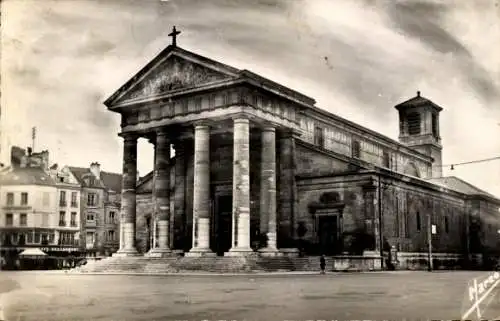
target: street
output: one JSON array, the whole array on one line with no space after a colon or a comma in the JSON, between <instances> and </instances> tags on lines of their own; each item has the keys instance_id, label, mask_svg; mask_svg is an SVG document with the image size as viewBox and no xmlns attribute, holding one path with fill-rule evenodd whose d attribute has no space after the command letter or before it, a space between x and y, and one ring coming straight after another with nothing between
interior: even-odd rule
<instances>
[{"instance_id":1,"label":"street","mask_svg":"<svg viewBox=\"0 0 500 321\"><path fill-rule=\"evenodd\" d=\"M459 319L470 307L467 284L475 278L482 279L489 276L491 272L401 272L352 273L319 275L177 275L154 276L100 275L80 275L45 272L0 272L0 297L5 320L228 320L375 320L390 319L394 320L411 319ZM495 288L481 304L481 318L490 319L500 316L500 306ZM466 319L476 319L476 311Z\"/></svg>"}]
</instances>

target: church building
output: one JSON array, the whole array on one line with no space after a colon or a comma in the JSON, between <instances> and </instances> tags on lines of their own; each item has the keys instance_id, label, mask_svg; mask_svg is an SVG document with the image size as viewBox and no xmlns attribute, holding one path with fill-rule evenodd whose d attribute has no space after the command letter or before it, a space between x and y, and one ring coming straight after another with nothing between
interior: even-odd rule
<instances>
[{"instance_id":1,"label":"church building","mask_svg":"<svg viewBox=\"0 0 500 321\"><path fill-rule=\"evenodd\" d=\"M175 256L276 256L304 254L336 256L372 254L378 256L392 248L403 257L427 255L429 237L434 255L461 258L496 254L500 239L498 229L500 200L456 177L443 177L442 150L439 122L442 108L419 93L394 107L400 119L399 138L395 140L317 107L314 99L249 71L235 68L180 48L174 40L178 33L174 28L173 42L104 102L108 109L121 115L121 136L123 140L123 176L119 256L143 255L154 257ZM137 139L147 139L154 150L154 171L143 177L137 177Z\"/></svg>"}]
</instances>

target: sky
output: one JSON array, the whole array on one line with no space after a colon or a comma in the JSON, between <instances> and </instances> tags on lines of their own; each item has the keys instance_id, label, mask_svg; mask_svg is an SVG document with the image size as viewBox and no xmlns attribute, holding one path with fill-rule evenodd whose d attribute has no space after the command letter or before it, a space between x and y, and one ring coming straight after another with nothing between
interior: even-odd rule
<instances>
[{"instance_id":1,"label":"sky","mask_svg":"<svg viewBox=\"0 0 500 321\"><path fill-rule=\"evenodd\" d=\"M31 127L37 126L36 150L49 149L51 162L85 167L96 160L104 171L122 172L122 140L117 135L120 129L120 116L107 110L102 102L170 43L169 33L174 24L182 32L178 39L178 46L241 69L248 69L317 99L317 106L395 139L398 135L398 115L393 106L416 95L417 91L444 108L440 117L444 165L500 156L500 49L494 39L500 39L500 0L410 1L362 0L98 0L2 0L1 91L2 118L12 145L31 146ZM500 197L500 160L489 162L458 166L452 171L446 166L443 174L457 176ZM153 146L142 140L139 145L138 168L141 176L150 172L153 164Z\"/></svg>"}]
</instances>

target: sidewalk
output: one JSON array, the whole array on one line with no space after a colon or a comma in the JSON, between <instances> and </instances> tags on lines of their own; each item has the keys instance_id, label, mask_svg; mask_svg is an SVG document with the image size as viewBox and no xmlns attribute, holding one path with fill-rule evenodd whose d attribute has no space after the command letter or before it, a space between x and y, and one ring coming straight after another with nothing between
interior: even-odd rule
<instances>
[{"instance_id":1,"label":"sidewalk","mask_svg":"<svg viewBox=\"0 0 500 321\"><path fill-rule=\"evenodd\" d=\"M190 271L163 273L128 272L118 272L114 271L110 272L84 272L64 270L48 270L44 271L24 271L22 272L29 273L58 274L59 275L118 275L141 276L275 276L298 275L321 275L319 271L284 271L262 272L264 271L252 272L222 273L216 272ZM344 271L334 271L326 272L326 275L336 275L359 274L407 274L417 272L421 272L430 273L426 271L414 271L404 270L402 271Z\"/></svg>"}]
</instances>

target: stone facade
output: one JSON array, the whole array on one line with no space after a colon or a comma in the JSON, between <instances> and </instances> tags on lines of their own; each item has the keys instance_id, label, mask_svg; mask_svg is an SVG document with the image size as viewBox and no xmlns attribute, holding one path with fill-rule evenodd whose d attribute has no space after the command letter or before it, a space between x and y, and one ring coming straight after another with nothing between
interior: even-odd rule
<instances>
[{"instance_id":1,"label":"stone facade","mask_svg":"<svg viewBox=\"0 0 500 321\"><path fill-rule=\"evenodd\" d=\"M170 255L179 252L187 256L224 255L282 255L294 247L312 255L360 255L373 250L376 258L392 247L407 253L426 252L430 221L438 230L432 237L433 252L457 255L491 252L495 249L500 200L473 187L441 181L441 144L439 134L439 112L443 109L419 95L397 106L400 117L400 140L396 141L315 107L313 99L247 71L241 71L171 45L105 102L109 109L121 114L124 143L124 188L122 192L122 222L120 255L137 255L137 251L151 255ZM148 139L155 145L154 171L135 184L137 149L135 143L138 136ZM170 147L176 155L170 158Z\"/></svg>"},{"instance_id":2,"label":"stone facade","mask_svg":"<svg viewBox=\"0 0 500 321\"><path fill-rule=\"evenodd\" d=\"M88 256L108 256L117 251L119 247L120 231L121 175L107 172L101 171L99 163L94 162L87 168L73 167L69 167L70 172L78 181L81 187L79 203L80 205L80 214L81 226L80 241L84 250Z\"/></svg>"}]
</instances>

